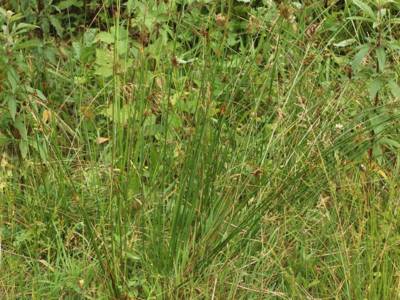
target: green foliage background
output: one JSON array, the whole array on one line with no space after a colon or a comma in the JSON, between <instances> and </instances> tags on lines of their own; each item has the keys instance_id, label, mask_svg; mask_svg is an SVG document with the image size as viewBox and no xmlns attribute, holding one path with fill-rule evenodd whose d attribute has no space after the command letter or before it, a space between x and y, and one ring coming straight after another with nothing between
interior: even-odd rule
<instances>
[{"instance_id":1,"label":"green foliage background","mask_svg":"<svg viewBox=\"0 0 400 300\"><path fill-rule=\"evenodd\" d=\"M400 146L399 129L399 49L400 4L395 0L352 1L151 0L145 1L20 0L1 2L0 11L0 269L0 297L7 299L43 298L104 299L396 299L400 297L399 244Z\"/></svg>"}]
</instances>

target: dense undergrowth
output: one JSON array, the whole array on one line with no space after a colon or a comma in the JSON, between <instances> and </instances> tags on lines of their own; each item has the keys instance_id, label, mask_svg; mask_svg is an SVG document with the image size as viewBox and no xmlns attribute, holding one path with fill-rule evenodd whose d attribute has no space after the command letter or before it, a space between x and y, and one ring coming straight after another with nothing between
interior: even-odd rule
<instances>
[{"instance_id":1,"label":"dense undergrowth","mask_svg":"<svg viewBox=\"0 0 400 300\"><path fill-rule=\"evenodd\" d=\"M398 1L323 1L177 0L161 1L20 0L0 2L0 66L0 299L396 299L400 299L400 162L399 111L400 6Z\"/></svg>"}]
</instances>

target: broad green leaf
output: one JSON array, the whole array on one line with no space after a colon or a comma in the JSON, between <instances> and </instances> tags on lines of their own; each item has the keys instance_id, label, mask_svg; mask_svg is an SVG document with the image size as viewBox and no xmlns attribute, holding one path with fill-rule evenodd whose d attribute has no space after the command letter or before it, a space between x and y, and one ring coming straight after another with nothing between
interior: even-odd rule
<instances>
[{"instance_id":1,"label":"broad green leaf","mask_svg":"<svg viewBox=\"0 0 400 300\"><path fill-rule=\"evenodd\" d=\"M7 12L4 8L0 7L0 14L4 16L2 17L6 17L7 16Z\"/></svg>"},{"instance_id":2,"label":"broad green leaf","mask_svg":"<svg viewBox=\"0 0 400 300\"><path fill-rule=\"evenodd\" d=\"M97 32L97 29L92 28L87 30L86 30L83 36L84 44L86 46L91 46L95 40Z\"/></svg>"},{"instance_id":3,"label":"broad green leaf","mask_svg":"<svg viewBox=\"0 0 400 300\"><path fill-rule=\"evenodd\" d=\"M28 141L26 140L20 140L19 143L19 147L22 158L25 159L27 155L28 151Z\"/></svg>"},{"instance_id":4,"label":"broad green leaf","mask_svg":"<svg viewBox=\"0 0 400 300\"><path fill-rule=\"evenodd\" d=\"M132 113L132 108L128 105L124 105L120 107L118 107L117 103L111 103L108 108L104 109L102 112L102 114L108 117L114 122L116 123L125 125L128 121L131 113Z\"/></svg>"},{"instance_id":5,"label":"broad green leaf","mask_svg":"<svg viewBox=\"0 0 400 300\"><path fill-rule=\"evenodd\" d=\"M10 19L10 23L14 23L21 19L23 19L25 16L21 13L16 13L18 14L14 14L10 17L9 21Z\"/></svg>"},{"instance_id":6,"label":"broad green leaf","mask_svg":"<svg viewBox=\"0 0 400 300\"><path fill-rule=\"evenodd\" d=\"M357 0L353 0L353 3L359 7L363 12L363 13L367 15L373 19L376 19L375 13L374 12L370 6L366 3L366 1Z\"/></svg>"},{"instance_id":7,"label":"broad green leaf","mask_svg":"<svg viewBox=\"0 0 400 300\"><path fill-rule=\"evenodd\" d=\"M40 23L40 26L42 30L45 34L48 34L50 30L50 26L49 19L47 17L43 17L43 18Z\"/></svg>"},{"instance_id":8,"label":"broad green leaf","mask_svg":"<svg viewBox=\"0 0 400 300\"><path fill-rule=\"evenodd\" d=\"M128 44L126 40L121 40L123 41L117 41L116 46L117 54L119 55L123 55L127 53L128 49Z\"/></svg>"},{"instance_id":9,"label":"broad green leaf","mask_svg":"<svg viewBox=\"0 0 400 300\"><path fill-rule=\"evenodd\" d=\"M52 15L50 15L49 18L51 24L55 29L57 33L58 36L62 37L63 31L64 31L60 21L56 16Z\"/></svg>"},{"instance_id":10,"label":"broad green leaf","mask_svg":"<svg viewBox=\"0 0 400 300\"><path fill-rule=\"evenodd\" d=\"M398 84L393 80L389 81L388 85L390 90L394 97L399 98L400 98L400 88Z\"/></svg>"},{"instance_id":11,"label":"broad green leaf","mask_svg":"<svg viewBox=\"0 0 400 300\"><path fill-rule=\"evenodd\" d=\"M27 130L25 125L21 119L19 117L14 124L14 126L18 131L21 136L21 137L23 140L27 140Z\"/></svg>"},{"instance_id":12,"label":"broad green leaf","mask_svg":"<svg viewBox=\"0 0 400 300\"><path fill-rule=\"evenodd\" d=\"M342 41L338 43L337 43L332 44L336 47L346 47L353 44L356 40L353 38L349 39L347 39Z\"/></svg>"},{"instance_id":13,"label":"broad green leaf","mask_svg":"<svg viewBox=\"0 0 400 300\"><path fill-rule=\"evenodd\" d=\"M127 8L128 14L132 13L132 11L134 7L134 0L128 0L126 4L127 6Z\"/></svg>"},{"instance_id":14,"label":"broad green leaf","mask_svg":"<svg viewBox=\"0 0 400 300\"><path fill-rule=\"evenodd\" d=\"M113 69L111 65L101 65L95 68L95 74L104 77L111 77L113 74Z\"/></svg>"},{"instance_id":15,"label":"broad green leaf","mask_svg":"<svg viewBox=\"0 0 400 300\"><path fill-rule=\"evenodd\" d=\"M40 156L42 160L42 161L46 162L48 159L48 154L47 147L45 142L41 143L38 143L38 151Z\"/></svg>"},{"instance_id":16,"label":"broad green leaf","mask_svg":"<svg viewBox=\"0 0 400 300\"><path fill-rule=\"evenodd\" d=\"M113 54L109 51L102 49L96 49L96 67L95 74L104 77L109 77L113 75Z\"/></svg>"},{"instance_id":17,"label":"broad green leaf","mask_svg":"<svg viewBox=\"0 0 400 300\"><path fill-rule=\"evenodd\" d=\"M62 10L65 9L69 8L73 6L78 7L82 7L82 1L74 0L63 0L65 1L61 1L56 5L58 9Z\"/></svg>"},{"instance_id":18,"label":"broad green leaf","mask_svg":"<svg viewBox=\"0 0 400 300\"><path fill-rule=\"evenodd\" d=\"M376 53L378 62L378 66L380 71L383 72L385 67L386 57L385 49L382 47L380 47L376 49Z\"/></svg>"},{"instance_id":19,"label":"broad green leaf","mask_svg":"<svg viewBox=\"0 0 400 300\"><path fill-rule=\"evenodd\" d=\"M11 90L13 93L16 92L17 88L19 84L19 77L16 71L13 67L9 67L7 71L7 80L9 83L11 87Z\"/></svg>"},{"instance_id":20,"label":"broad green leaf","mask_svg":"<svg viewBox=\"0 0 400 300\"><path fill-rule=\"evenodd\" d=\"M34 90L37 97L43 101L45 101L46 103L47 99L46 96L43 94L41 90L37 89Z\"/></svg>"},{"instance_id":21,"label":"broad green leaf","mask_svg":"<svg viewBox=\"0 0 400 300\"><path fill-rule=\"evenodd\" d=\"M15 119L17 108L17 102L15 98L10 95L7 95L7 100L9 112L11 117L14 122L15 120Z\"/></svg>"},{"instance_id":22,"label":"broad green leaf","mask_svg":"<svg viewBox=\"0 0 400 300\"><path fill-rule=\"evenodd\" d=\"M100 65L101 66L108 66L113 64L114 60L113 56L114 56L112 52L104 49L96 49L96 64Z\"/></svg>"},{"instance_id":23,"label":"broad green leaf","mask_svg":"<svg viewBox=\"0 0 400 300\"><path fill-rule=\"evenodd\" d=\"M29 28L27 29L32 29L39 28L39 26L27 23L22 22L18 24L16 28L17 31L22 29Z\"/></svg>"},{"instance_id":24,"label":"broad green leaf","mask_svg":"<svg viewBox=\"0 0 400 300\"><path fill-rule=\"evenodd\" d=\"M16 34L23 34L23 33L31 31L33 29L39 28L39 26L26 23L19 23L16 28Z\"/></svg>"},{"instance_id":25,"label":"broad green leaf","mask_svg":"<svg viewBox=\"0 0 400 300\"><path fill-rule=\"evenodd\" d=\"M113 63L113 53L110 51L103 49L96 49L96 64L103 65L108 65Z\"/></svg>"},{"instance_id":26,"label":"broad green leaf","mask_svg":"<svg viewBox=\"0 0 400 300\"><path fill-rule=\"evenodd\" d=\"M19 41L15 44L14 49L15 50L28 49L33 48L37 48L42 46L42 42L38 39L33 39L35 38L25 41L21 42Z\"/></svg>"},{"instance_id":27,"label":"broad green leaf","mask_svg":"<svg viewBox=\"0 0 400 300\"><path fill-rule=\"evenodd\" d=\"M371 100L375 99L376 96L379 91L383 85L383 82L378 78L374 78L368 85L368 89L369 95Z\"/></svg>"},{"instance_id":28,"label":"broad green leaf","mask_svg":"<svg viewBox=\"0 0 400 300\"><path fill-rule=\"evenodd\" d=\"M75 42L72 42L72 48L74 53L74 57L78 59L82 58L81 57L82 48L81 43L77 42L73 41Z\"/></svg>"},{"instance_id":29,"label":"broad green leaf","mask_svg":"<svg viewBox=\"0 0 400 300\"><path fill-rule=\"evenodd\" d=\"M117 31L117 27L113 26L110 29L110 33L112 37L116 37L118 41L119 39L120 41L128 39L129 35L129 31L124 28L121 26L118 27L118 29ZM148 17L150 16L146 16L146 18Z\"/></svg>"},{"instance_id":30,"label":"broad green leaf","mask_svg":"<svg viewBox=\"0 0 400 300\"><path fill-rule=\"evenodd\" d=\"M366 45L363 45L354 57L352 62L352 66L353 70L357 70L360 66L363 60L368 53L370 49L369 45L365 44Z\"/></svg>"},{"instance_id":31,"label":"broad green leaf","mask_svg":"<svg viewBox=\"0 0 400 300\"><path fill-rule=\"evenodd\" d=\"M108 32L100 32L96 35L95 42L101 41L107 44L113 44L115 41L115 39L113 35Z\"/></svg>"},{"instance_id":32,"label":"broad green leaf","mask_svg":"<svg viewBox=\"0 0 400 300\"><path fill-rule=\"evenodd\" d=\"M381 146L379 143L377 143L372 146L373 151L373 156L381 166L383 162L383 154Z\"/></svg>"},{"instance_id":33,"label":"broad green leaf","mask_svg":"<svg viewBox=\"0 0 400 300\"><path fill-rule=\"evenodd\" d=\"M371 116L369 119L371 127L371 128L376 135L378 135L383 132L388 125L389 124L387 115L377 115L371 114Z\"/></svg>"},{"instance_id":34,"label":"broad green leaf","mask_svg":"<svg viewBox=\"0 0 400 300\"><path fill-rule=\"evenodd\" d=\"M28 92L34 96L40 99L41 100L46 102L47 100L46 96L43 94L41 90L32 88L33 87L27 86L25 88L27 92Z\"/></svg>"}]
</instances>

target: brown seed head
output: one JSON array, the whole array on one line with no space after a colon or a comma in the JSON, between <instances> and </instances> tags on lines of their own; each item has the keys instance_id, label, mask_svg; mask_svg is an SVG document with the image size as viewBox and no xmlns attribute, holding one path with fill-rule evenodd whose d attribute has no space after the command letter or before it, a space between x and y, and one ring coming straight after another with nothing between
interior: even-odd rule
<instances>
[{"instance_id":1,"label":"brown seed head","mask_svg":"<svg viewBox=\"0 0 400 300\"><path fill-rule=\"evenodd\" d=\"M221 14L217 14L215 18L216 24L221 27L224 27L226 25L227 21L226 15L225 17L224 15L220 13Z\"/></svg>"}]
</instances>

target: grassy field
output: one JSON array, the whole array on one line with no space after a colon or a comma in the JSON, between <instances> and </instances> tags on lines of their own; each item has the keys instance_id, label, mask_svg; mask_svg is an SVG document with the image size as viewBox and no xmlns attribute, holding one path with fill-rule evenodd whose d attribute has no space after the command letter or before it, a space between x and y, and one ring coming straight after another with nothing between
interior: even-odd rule
<instances>
[{"instance_id":1,"label":"grassy field","mask_svg":"<svg viewBox=\"0 0 400 300\"><path fill-rule=\"evenodd\" d=\"M94 1L67 0L63 1L6 1L0 3L0 238L0 299L400 299L400 63L400 2L387 0L309 1L192 0Z\"/></svg>"}]
</instances>

